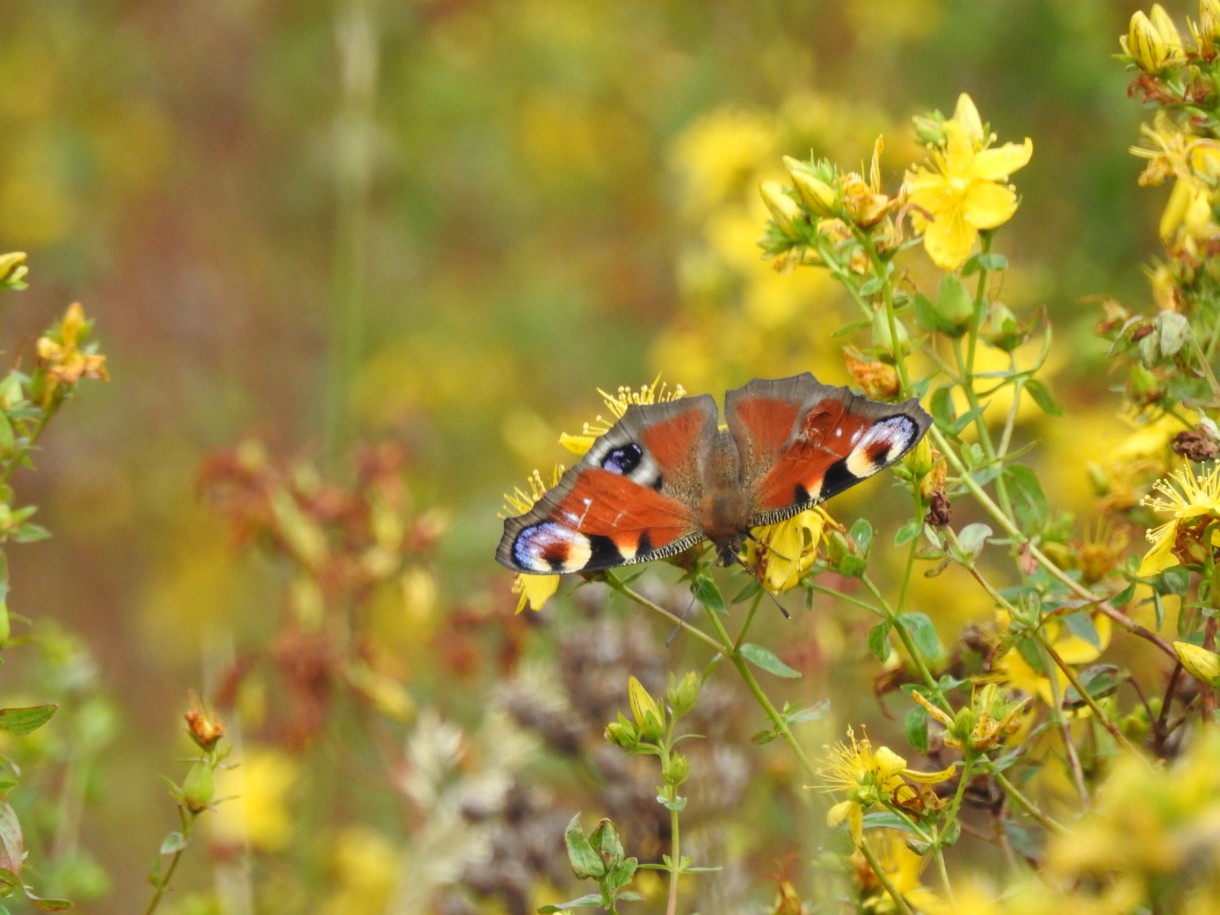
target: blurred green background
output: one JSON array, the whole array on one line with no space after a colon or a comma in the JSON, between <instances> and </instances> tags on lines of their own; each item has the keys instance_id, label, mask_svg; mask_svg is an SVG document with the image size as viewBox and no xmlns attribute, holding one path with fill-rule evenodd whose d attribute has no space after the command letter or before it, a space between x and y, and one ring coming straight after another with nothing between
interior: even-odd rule
<instances>
[{"instance_id":1,"label":"blurred green background","mask_svg":"<svg viewBox=\"0 0 1220 915\"><path fill-rule=\"evenodd\" d=\"M255 644L277 611L264 582L231 559L223 524L196 497L196 476L206 455L254 436L280 457L307 456L340 476L353 441L404 441L415 505L445 509L451 522L434 575L440 618L455 605L511 605L510 576L493 562L501 494L562 455L553 440L602 408L594 390L664 378L699 393L807 369L836 384L847 381L832 331L845 313L824 277L774 277L753 246L765 223L756 183L779 172L780 155L831 157L849 169L866 165L876 135L885 134L888 189L920 155L908 119L970 93L1002 141L1034 138L1034 161L1016 178L1024 203L998 245L1014 263L1003 298L1021 315L1049 311L1062 347L1052 384L1069 405L1109 423L1119 399L1103 399L1104 348L1090 336L1098 293L1140 304L1161 194L1135 189L1138 105L1126 97L1127 74L1111 58L1134 5L1103 0L860 0L850 3L726 0L490 0L166 3L149 0L41 0L0 6L0 249L29 251L32 286L3 302L5 350L28 360L33 337L72 300L83 300L109 359L112 383L88 385L47 436L37 470L15 480L55 538L12 552L13 609L80 634L118 713L82 810L82 840L109 873L114 892L87 910L126 912L173 814L158 773L174 771L187 688L201 685L201 646L221 632ZM1065 434L1051 455L1062 473L1050 490L1081 493L1092 442ZM0 690L23 695L18 668L4 668Z\"/></svg>"}]
</instances>

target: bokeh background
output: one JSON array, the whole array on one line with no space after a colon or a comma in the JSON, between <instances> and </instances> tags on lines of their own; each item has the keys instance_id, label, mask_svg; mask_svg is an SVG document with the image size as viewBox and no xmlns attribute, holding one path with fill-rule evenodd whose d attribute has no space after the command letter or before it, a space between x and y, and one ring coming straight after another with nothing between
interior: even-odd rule
<instances>
[{"instance_id":1,"label":"bokeh background","mask_svg":"<svg viewBox=\"0 0 1220 915\"><path fill-rule=\"evenodd\" d=\"M1049 432L1036 460L1052 471L1045 486L1068 507L1084 504L1084 470L1119 403L1107 390L1105 347L1091 336L1099 294L1141 304L1161 193L1136 189L1139 108L1113 55L1135 5L1111 0L854 0L848 3L667 0L348 0L160 2L153 0L45 0L0 5L0 250L29 251L31 288L3 300L3 345L13 359L31 359L31 341L70 301L83 300L110 362L111 383L87 385L46 437L37 468L14 481L55 537L11 552L14 609L60 637L77 665L65 688L95 710L63 721L89 730L87 776L74 823L92 878L66 882L91 912L131 912L145 899L143 877L175 815L159 773L181 776L181 717L190 687L203 690L217 645L257 647L281 612L274 563L236 556L222 518L197 496L200 466L214 452L256 439L278 460L306 460L342 480L355 442L403 442L411 456L405 472L414 508L443 510L449 527L428 563L429 603L401 613L421 624L387 637L418 708L474 723L506 671L421 667L455 607L493 621L471 636L492 657L515 603L510 576L492 562L502 493L562 457L555 438L603 409L595 390L665 378L700 393L808 369L836 384L847 381L834 331L849 314L824 276L776 277L753 247L766 222L756 185L780 174L780 156L817 154L860 169L883 133L888 187L919 157L909 119L969 92L1002 141L1034 138L1034 160L1018 177L1023 205L999 244L1013 263L1003 298L1018 314L1050 313L1059 343L1049 383L1078 416L1071 429ZM214 865L203 846L183 864L176 907L207 893ZM634 613L624 624L645 634L662 670L679 668L682 648L664 649L665 627ZM402 854L419 819L386 814L377 826L384 847ZM0 671L0 693L41 699L17 657ZM290 845L334 879L326 854L297 834ZM327 891L264 911L319 911ZM558 601L542 613L550 627L583 613ZM810 702L828 685L823 673L794 690ZM335 821L368 822L355 801ZM751 766L776 765L762 748ZM307 808L310 783L292 789Z\"/></svg>"}]
</instances>

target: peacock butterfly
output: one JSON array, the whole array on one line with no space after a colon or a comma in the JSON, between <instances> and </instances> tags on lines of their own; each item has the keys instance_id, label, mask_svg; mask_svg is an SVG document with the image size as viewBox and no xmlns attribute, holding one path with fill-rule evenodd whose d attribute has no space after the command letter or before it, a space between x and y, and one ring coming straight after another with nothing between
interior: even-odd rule
<instances>
[{"instance_id":1,"label":"peacock butterfly","mask_svg":"<svg viewBox=\"0 0 1220 915\"><path fill-rule=\"evenodd\" d=\"M525 514L506 519L496 560L519 573L548 574L600 570L676 555L707 539L712 541L723 564L734 561L750 529L788 519L893 464L923 438L932 420L915 399L894 405L873 401L842 387L824 385L808 372L788 378L752 381L725 394L726 429L719 428L716 402L707 394L662 403L629 406L620 420Z\"/></svg>"}]
</instances>

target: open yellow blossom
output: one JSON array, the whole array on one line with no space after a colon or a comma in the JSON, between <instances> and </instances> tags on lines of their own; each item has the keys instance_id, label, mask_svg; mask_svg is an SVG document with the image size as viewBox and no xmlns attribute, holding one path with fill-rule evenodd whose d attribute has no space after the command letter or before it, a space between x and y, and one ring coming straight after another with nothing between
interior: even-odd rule
<instances>
[{"instance_id":1,"label":"open yellow blossom","mask_svg":"<svg viewBox=\"0 0 1220 915\"><path fill-rule=\"evenodd\" d=\"M745 565L754 570L760 581L766 589L774 593L781 593L796 587L803 575L813 566L827 523L842 530L822 508L816 507L785 520L755 530L746 545Z\"/></svg>"},{"instance_id":2,"label":"open yellow blossom","mask_svg":"<svg viewBox=\"0 0 1220 915\"><path fill-rule=\"evenodd\" d=\"M1183 555L1191 558L1192 549L1203 550L1220 546L1220 526L1214 527L1209 535L1205 534L1210 524L1220 520L1220 464L1213 463L1199 476L1189 464L1156 483L1154 488L1163 497L1146 496L1141 503L1159 512L1173 513L1171 520L1146 532L1152 547L1143 559L1137 573L1141 576L1154 575L1180 563ZM1201 542L1205 535L1209 538L1206 546Z\"/></svg>"},{"instance_id":3,"label":"open yellow blossom","mask_svg":"<svg viewBox=\"0 0 1220 915\"><path fill-rule=\"evenodd\" d=\"M584 455L598 437L606 433L625 413L630 405L647 405L679 399L686 396L686 390L680 385L675 385L672 389L658 377L650 384L642 386L637 390L622 385L615 394L598 389L613 418L607 421L600 414L591 422L584 422L582 432L577 435L562 433L560 439L560 444L575 454Z\"/></svg>"},{"instance_id":4,"label":"open yellow blossom","mask_svg":"<svg viewBox=\"0 0 1220 915\"><path fill-rule=\"evenodd\" d=\"M848 743L841 743L829 749L826 766L818 770L825 783L820 787L827 792L848 791L850 796L832 807L827 815L827 824L833 828L846 820L853 839L857 845L862 841L864 811L875 805L902 807L917 801L920 793L908 782L933 783L948 780L955 770L954 766L935 772L921 772L907 768L906 760L884 745L874 751L867 736L857 740L853 730L848 728Z\"/></svg>"},{"instance_id":5,"label":"open yellow blossom","mask_svg":"<svg viewBox=\"0 0 1220 915\"><path fill-rule=\"evenodd\" d=\"M898 830L886 828L870 832L866 842L877 864L890 884L914 910L922 913L936 911L941 902L935 894L921 883L920 877L926 859L910 849L907 843L908 835ZM851 857L864 911L872 913L889 913L897 911L893 900L863 855L858 851Z\"/></svg>"},{"instance_id":6,"label":"open yellow blossom","mask_svg":"<svg viewBox=\"0 0 1220 915\"><path fill-rule=\"evenodd\" d=\"M944 140L932 148L928 166L917 166L906 173L905 186L908 201L913 205L912 219L916 230L924 233L924 245L933 262L943 269L954 270L966 260L981 230L993 229L1008 221L1016 210L1018 202L1015 189L1006 182L1009 175L1026 165L1032 156L1032 141L1027 137L1023 144L1008 143L993 149L994 135L985 134L978 111L969 96L963 93L959 98L953 118L944 123Z\"/></svg>"}]
</instances>

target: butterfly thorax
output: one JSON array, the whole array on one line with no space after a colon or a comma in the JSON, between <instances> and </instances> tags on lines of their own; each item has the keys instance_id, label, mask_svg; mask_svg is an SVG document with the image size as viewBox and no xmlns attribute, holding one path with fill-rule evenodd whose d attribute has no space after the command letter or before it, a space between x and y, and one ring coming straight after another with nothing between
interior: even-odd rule
<instances>
[{"instance_id":1,"label":"butterfly thorax","mask_svg":"<svg viewBox=\"0 0 1220 915\"><path fill-rule=\"evenodd\" d=\"M748 491L741 478L741 463L735 440L725 431L719 430L715 438L703 471L703 488L700 523L705 536L713 541L721 555L740 544L749 528L751 509Z\"/></svg>"}]
</instances>

